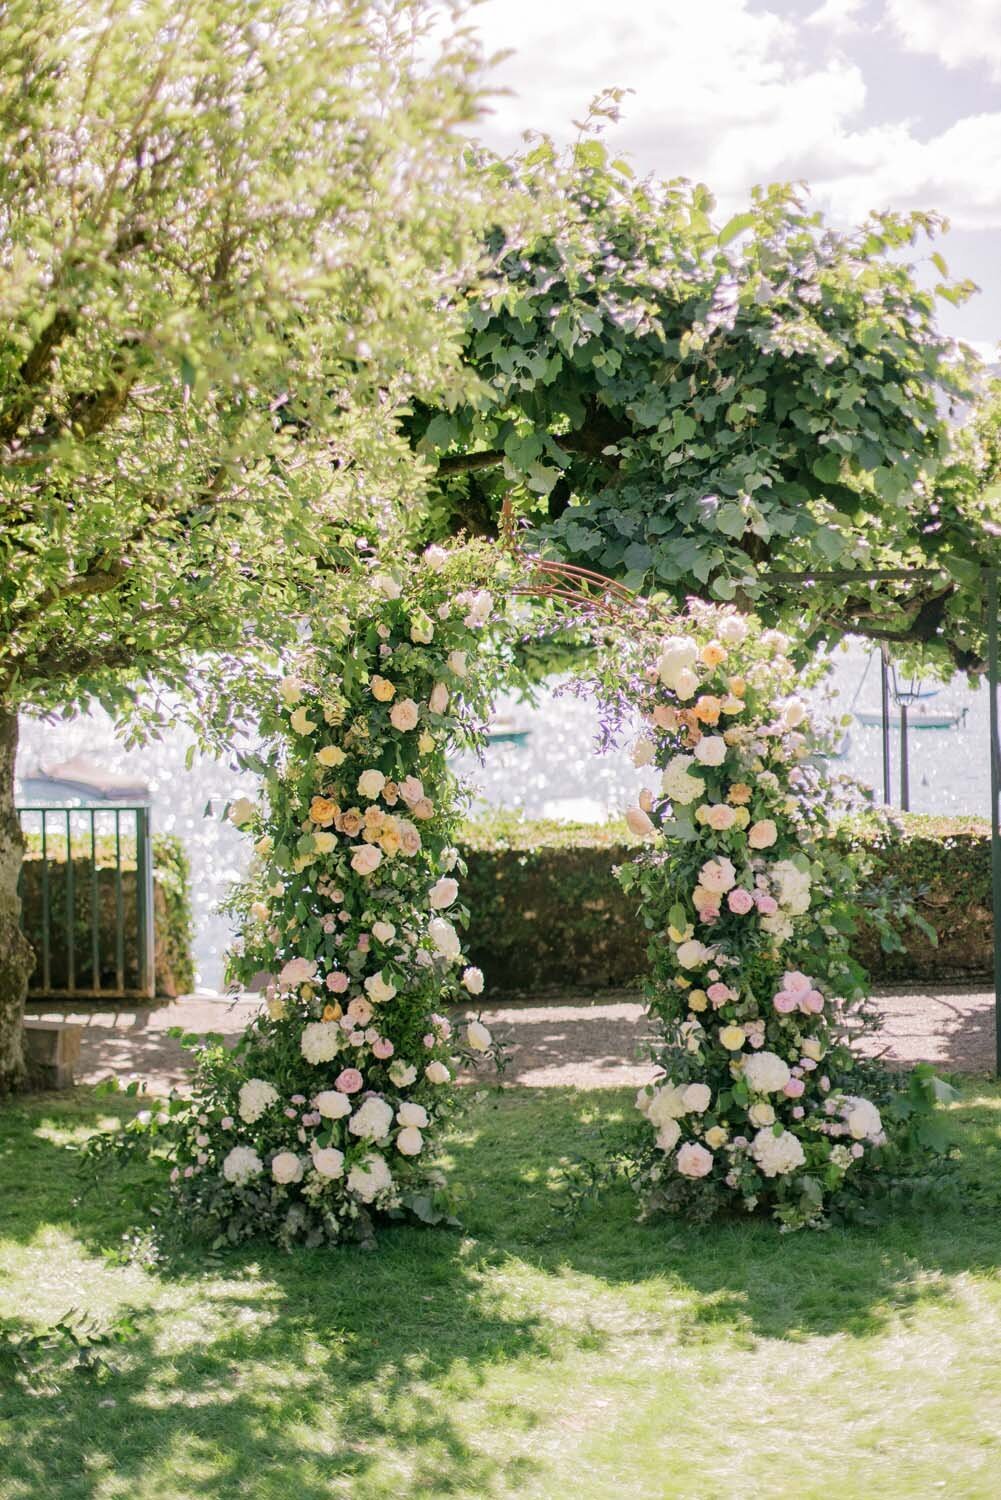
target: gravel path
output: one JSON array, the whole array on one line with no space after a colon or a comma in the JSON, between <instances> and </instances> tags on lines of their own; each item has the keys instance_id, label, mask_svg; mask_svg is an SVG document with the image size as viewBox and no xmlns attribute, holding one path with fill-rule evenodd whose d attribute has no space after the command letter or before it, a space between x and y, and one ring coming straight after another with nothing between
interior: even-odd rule
<instances>
[{"instance_id":1,"label":"gravel path","mask_svg":"<svg viewBox=\"0 0 1001 1500\"><path fill-rule=\"evenodd\" d=\"M507 1044L511 1061L507 1080L534 1087L571 1086L586 1088L643 1084L651 1075L651 1067L641 1060L646 1031L641 1003L634 994L611 992L596 998L569 997L520 1001L482 1010L484 1020ZM90 1085L113 1073L123 1081L142 1077L151 1091L160 1094L184 1082L188 1055L167 1031L177 1025L195 1033L216 1032L234 1039L260 1004L256 997L230 1001L192 996L153 1008L127 1007L79 1012L34 1005L30 1013L79 1022L85 1027L77 1080ZM933 992L887 992L877 996L886 1024L873 1049L899 1062L932 1061L946 1071L986 1075L994 1069L994 992L944 985Z\"/></svg>"}]
</instances>

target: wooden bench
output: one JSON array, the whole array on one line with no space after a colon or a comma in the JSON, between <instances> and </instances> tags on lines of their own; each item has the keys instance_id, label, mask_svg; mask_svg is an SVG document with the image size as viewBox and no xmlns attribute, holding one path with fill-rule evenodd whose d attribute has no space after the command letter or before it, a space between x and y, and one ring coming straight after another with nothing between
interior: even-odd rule
<instances>
[{"instance_id":1,"label":"wooden bench","mask_svg":"<svg viewBox=\"0 0 1001 1500\"><path fill-rule=\"evenodd\" d=\"M39 1087L50 1089L64 1089L74 1085L74 1067L79 1058L83 1026L70 1022L52 1021L28 1015L24 1020L26 1061L30 1078Z\"/></svg>"}]
</instances>

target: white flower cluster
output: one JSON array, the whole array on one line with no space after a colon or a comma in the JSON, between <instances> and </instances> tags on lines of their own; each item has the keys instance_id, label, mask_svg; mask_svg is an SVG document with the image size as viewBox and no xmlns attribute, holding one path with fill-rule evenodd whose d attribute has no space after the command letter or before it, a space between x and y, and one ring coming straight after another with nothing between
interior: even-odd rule
<instances>
[{"instance_id":1,"label":"white flower cluster","mask_svg":"<svg viewBox=\"0 0 1001 1500\"><path fill-rule=\"evenodd\" d=\"M256 1123L279 1099L278 1092L270 1082L257 1078L251 1078L240 1087L238 1108L241 1119L248 1124Z\"/></svg>"},{"instance_id":2,"label":"white flower cluster","mask_svg":"<svg viewBox=\"0 0 1001 1500\"><path fill-rule=\"evenodd\" d=\"M772 1178L790 1173L805 1163L805 1155L799 1137L784 1128L777 1136L771 1128L763 1128L757 1132L751 1143L751 1153L759 1168L766 1177Z\"/></svg>"}]
</instances>

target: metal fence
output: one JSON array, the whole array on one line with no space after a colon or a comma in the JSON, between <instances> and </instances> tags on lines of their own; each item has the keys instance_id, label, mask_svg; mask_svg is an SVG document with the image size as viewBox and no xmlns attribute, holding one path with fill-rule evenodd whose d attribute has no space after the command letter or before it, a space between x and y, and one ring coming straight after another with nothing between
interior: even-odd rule
<instances>
[{"instance_id":1,"label":"metal fence","mask_svg":"<svg viewBox=\"0 0 1001 1500\"><path fill-rule=\"evenodd\" d=\"M37 954L29 994L41 998L154 998L155 992L154 904L150 809L146 805L20 806L18 814L28 846L21 881L24 926Z\"/></svg>"}]
</instances>

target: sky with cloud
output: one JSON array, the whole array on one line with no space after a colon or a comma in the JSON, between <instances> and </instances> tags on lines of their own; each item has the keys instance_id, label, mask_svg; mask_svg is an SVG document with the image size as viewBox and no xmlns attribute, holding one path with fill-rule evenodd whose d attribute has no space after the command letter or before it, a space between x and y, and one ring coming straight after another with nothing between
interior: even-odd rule
<instances>
[{"instance_id":1,"label":"sky with cloud","mask_svg":"<svg viewBox=\"0 0 1001 1500\"><path fill-rule=\"evenodd\" d=\"M939 245L954 273L974 279L983 290L961 310L942 303L941 325L996 360L1001 328L1001 0L640 0L484 0L471 15L488 51L513 50L495 69L494 82L510 92L496 98L480 132L495 148L512 149L528 127L568 139L592 96L608 85L632 89L609 139L643 172L697 179L710 185L725 215L740 205L753 183L806 179L816 202L837 222L850 224L876 208L940 210L953 228Z\"/></svg>"}]
</instances>

